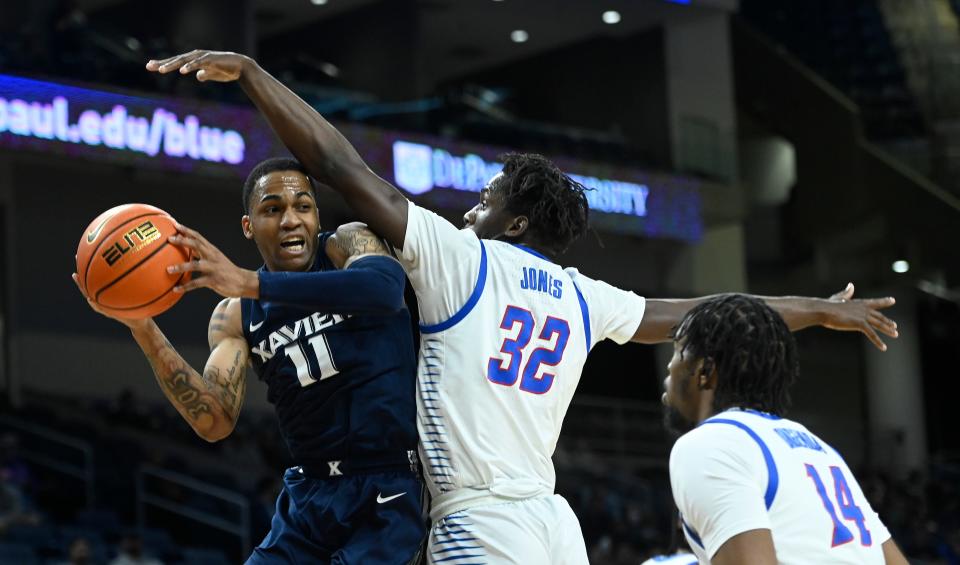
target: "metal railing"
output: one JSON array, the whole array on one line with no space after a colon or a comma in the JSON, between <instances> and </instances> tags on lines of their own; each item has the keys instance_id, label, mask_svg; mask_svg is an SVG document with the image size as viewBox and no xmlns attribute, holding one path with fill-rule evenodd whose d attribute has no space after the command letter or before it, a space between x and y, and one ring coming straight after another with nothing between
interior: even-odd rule
<instances>
[{"instance_id":1,"label":"metal railing","mask_svg":"<svg viewBox=\"0 0 960 565\"><path fill-rule=\"evenodd\" d=\"M0 428L12 429L21 434L29 435L50 443L59 448L66 448L66 452L73 451L80 455L80 463L73 462L67 453L63 453L61 457L24 447L22 443L18 451L19 455L32 463L80 480L84 483L85 502L88 509L93 509L96 504L96 498L94 476L94 450L92 444L84 440L64 434L43 426L6 416L0 416Z\"/></svg>"},{"instance_id":2,"label":"metal railing","mask_svg":"<svg viewBox=\"0 0 960 565\"><path fill-rule=\"evenodd\" d=\"M184 517L207 526L236 536L239 540L242 555L249 555L251 551L251 522L249 501L240 493L198 480L192 477L145 464L138 470L136 481L136 503L138 527L142 530L146 525L146 507L152 506ZM149 489L147 484L150 479L156 479L236 506L239 513L239 519L233 522L219 514L215 514L165 497Z\"/></svg>"}]
</instances>

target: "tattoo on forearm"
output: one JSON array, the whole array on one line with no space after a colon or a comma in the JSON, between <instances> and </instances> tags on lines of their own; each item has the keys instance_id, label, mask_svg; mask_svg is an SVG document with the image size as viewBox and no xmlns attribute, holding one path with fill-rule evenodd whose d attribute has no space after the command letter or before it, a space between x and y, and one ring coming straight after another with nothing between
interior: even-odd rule
<instances>
[{"instance_id":1,"label":"tattoo on forearm","mask_svg":"<svg viewBox=\"0 0 960 565\"><path fill-rule=\"evenodd\" d=\"M166 386L170 393L169 396L182 406L186 414L193 420L197 420L201 413L210 413L210 408L197 388L190 385L188 372L182 370L177 370L171 377L161 383Z\"/></svg>"},{"instance_id":2,"label":"tattoo on forearm","mask_svg":"<svg viewBox=\"0 0 960 565\"><path fill-rule=\"evenodd\" d=\"M241 366L241 354L238 350L229 369L222 371L216 367L209 367L203 374L204 381L209 391L217 395L227 415L231 420L235 421L239 413L245 391L246 380L244 375L237 372L244 370Z\"/></svg>"},{"instance_id":3,"label":"tattoo on forearm","mask_svg":"<svg viewBox=\"0 0 960 565\"><path fill-rule=\"evenodd\" d=\"M363 228L351 228L349 229L342 229L337 233L336 244L348 257L356 255L375 253L388 253L387 249L382 240L375 235L370 230Z\"/></svg>"},{"instance_id":4,"label":"tattoo on forearm","mask_svg":"<svg viewBox=\"0 0 960 565\"><path fill-rule=\"evenodd\" d=\"M166 338L162 337L154 341L153 346L147 356L153 368L155 375L165 394L184 416L195 424L205 412L212 417L212 398L209 392L200 389L191 382L190 374L192 370L180 357Z\"/></svg>"}]
</instances>

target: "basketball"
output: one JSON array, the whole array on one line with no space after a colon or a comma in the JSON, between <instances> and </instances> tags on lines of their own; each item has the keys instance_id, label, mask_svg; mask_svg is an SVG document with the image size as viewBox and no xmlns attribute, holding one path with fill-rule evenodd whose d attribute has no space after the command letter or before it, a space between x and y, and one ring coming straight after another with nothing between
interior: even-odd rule
<instances>
[{"instance_id":1,"label":"basketball","mask_svg":"<svg viewBox=\"0 0 960 565\"><path fill-rule=\"evenodd\" d=\"M168 266L189 261L189 251L168 242L168 238L176 233L175 220L162 210L152 206L134 203L117 206L106 211L93 220L81 236L76 255L78 280L85 295L109 314L128 319L140 319L155 316L167 310L181 298L182 294L173 292L173 288L188 278L189 273L170 274L165 270Z\"/></svg>"}]
</instances>

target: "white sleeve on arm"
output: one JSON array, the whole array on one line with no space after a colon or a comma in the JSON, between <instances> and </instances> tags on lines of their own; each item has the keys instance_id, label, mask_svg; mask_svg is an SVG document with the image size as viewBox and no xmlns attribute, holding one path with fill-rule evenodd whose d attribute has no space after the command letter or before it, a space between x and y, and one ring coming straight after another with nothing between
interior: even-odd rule
<instances>
[{"instance_id":1,"label":"white sleeve on arm","mask_svg":"<svg viewBox=\"0 0 960 565\"><path fill-rule=\"evenodd\" d=\"M698 535L708 556L712 558L724 543L736 535L750 530L771 528L764 498L768 478L766 464L761 452L739 428L725 425L708 425L696 429L679 438L671 452L669 465L670 479L674 498L685 524Z\"/></svg>"},{"instance_id":2,"label":"white sleeve on arm","mask_svg":"<svg viewBox=\"0 0 960 565\"><path fill-rule=\"evenodd\" d=\"M567 268L566 271L572 278L585 303L590 320L591 346L608 338L619 344L624 344L633 337L642 320L645 309L645 299L632 292L620 289L602 281L596 280L581 274L575 268Z\"/></svg>"},{"instance_id":3,"label":"white sleeve on arm","mask_svg":"<svg viewBox=\"0 0 960 565\"><path fill-rule=\"evenodd\" d=\"M472 231L459 229L442 217L411 202L408 206L408 219L403 248L400 252L399 259L417 295L419 307L421 325L434 325L447 321L467 302L477 283L481 260L481 242Z\"/></svg>"}]
</instances>

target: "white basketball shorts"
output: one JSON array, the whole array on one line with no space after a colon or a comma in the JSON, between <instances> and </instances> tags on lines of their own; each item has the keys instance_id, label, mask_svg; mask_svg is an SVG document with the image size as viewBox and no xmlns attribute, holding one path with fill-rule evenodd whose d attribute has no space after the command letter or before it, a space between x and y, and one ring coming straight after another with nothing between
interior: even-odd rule
<instances>
[{"instance_id":1,"label":"white basketball shorts","mask_svg":"<svg viewBox=\"0 0 960 565\"><path fill-rule=\"evenodd\" d=\"M437 521L431 529L427 551L427 562L432 565L499 565L503 564L530 565L588 565L588 559L585 544L578 520L564 497L555 494L536 498L478 506L451 514Z\"/></svg>"}]
</instances>

